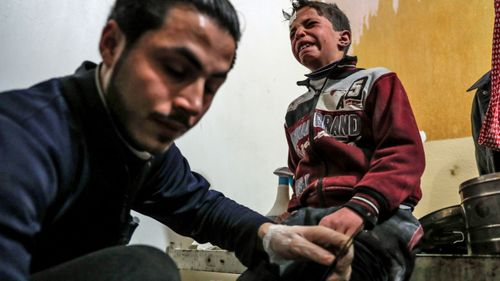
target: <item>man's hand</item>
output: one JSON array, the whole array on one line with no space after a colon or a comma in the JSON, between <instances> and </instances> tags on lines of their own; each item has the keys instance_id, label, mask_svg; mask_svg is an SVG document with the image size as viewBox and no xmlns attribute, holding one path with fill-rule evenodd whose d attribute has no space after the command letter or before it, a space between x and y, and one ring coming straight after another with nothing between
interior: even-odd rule
<instances>
[{"instance_id":1,"label":"man's hand","mask_svg":"<svg viewBox=\"0 0 500 281\"><path fill-rule=\"evenodd\" d=\"M275 225L268 223L264 223L259 229L259 236L263 238L264 248L268 254L272 263L279 264L284 264L287 260L302 259L307 259L327 266L332 264L336 258L334 253L337 253L347 244L350 237L328 228L321 226L297 226ZM351 272L351 265L354 254L352 245L349 245L348 250L344 256L339 257L335 267L327 280L332 281L348 280Z\"/></svg>"},{"instance_id":2,"label":"man's hand","mask_svg":"<svg viewBox=\"0 0 500 281\"><path fill-rule=\"evenodd\" d=\"M352 274L352 269L351 265L354 255L354 248L351 243L348 247L347 251L348 252L342 253L346 255L339 256L335 266L326 279L326 281L346 281L350 280L351 272Z\"/></svg>"},{"instance_id":3,"label":"man's hand","mask_svg":"<svg viewBox=\"0 0 500 281\"><path fill-rule=\"evenodd\" d=\"M327 216L323 217L319 223L319 225L329 228L346 235L351 236L361 229L364 222L362 217L352 210L348 208L344 207Z\"/></svg>"}]
</instances>

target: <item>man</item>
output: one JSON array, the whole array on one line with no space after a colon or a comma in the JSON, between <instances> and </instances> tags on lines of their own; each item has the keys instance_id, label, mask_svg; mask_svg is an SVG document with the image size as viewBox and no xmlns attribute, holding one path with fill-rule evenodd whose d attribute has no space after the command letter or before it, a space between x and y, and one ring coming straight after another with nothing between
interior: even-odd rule
<instances>
[{"instance_id":1,"label":"man","mask_svg":"<svg viewBox=\"0 0 500 281\"><path fill-rule=\"evenodd\" d=\"M500 171L500 152L478 144L481 127L484 121L491 97L491 71L488 71L466 91L471 91L476 90L472 105L471 114L471 129L475 147L475 152L476 164L479 174L482 175Z\"/></svg>"},{"instance_id":2,"label":"man","mask_svg":"<svg viewBox=\"0 0 500 281\"><path fill-rule=\"evenodd\" d=\"M280 231L266 218L209 189L208 181L190 170L188 163L173 142L197 123L209 108L216 92L224 82L234 62L240 31L236 12L228 0L117 0L101 35L99 46L102 64L84 62L74 75L45 81L28 89L0 93L0 281L21 280L180 280L174 263L163 252L144 246L124 247L137 224L129 215L131 209L152 217L184 235L190 236L201 242L209 241L225 249L234 250L243 264L250 266L270 256L285 259L307 258L326 265L332 263L336 256L324 247L332 245L339 247L347 242L347 237L324 227L279 227ZM340 260L330 280L345 275L350 269L352 254Z\"/></svg>"},{"instance_id":3,"label":"man","mask_svg":"<svg viewBox=\"0 0 500 281\"><path fill-rule=\"evenodd\" d=\"M351 43L351 31L348 18L336 5L314 1L300 0L293 3L293 12L289 16L291 49L296 60L311 71L306 80L297 84L307 87L307 92L291 103L286 114L285 127L289 150L289 167L294 175L293 195L287 208L291 214L283 223L296 225L317 224L325 226L355 238L355 256L352 266L352 280L404 280L409 278L414 261L414 247L423 233L417 219L410 213L421 197L420 178L424 169L424 153L418 129L405 92L396 74L384 68L362 69L356 67L357 58L346 55ZM258 275L264 275L269 280L273 280L272 275L281 275L282 280L320 280L328 269L309 262L278 262L279 270L276 265L262 264L245 273L240 280L259 280Z\"/></svg>"}]
</instances>

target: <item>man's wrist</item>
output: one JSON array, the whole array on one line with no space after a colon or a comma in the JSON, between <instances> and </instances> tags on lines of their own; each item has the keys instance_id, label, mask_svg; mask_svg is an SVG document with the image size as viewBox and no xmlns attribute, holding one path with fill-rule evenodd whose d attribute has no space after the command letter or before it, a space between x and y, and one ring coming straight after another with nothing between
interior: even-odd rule
<instances>
[{"instance_id":1,"label":"man's wrist","mask_svg":"<svg viewBox=\"0 0 500 281\"><path fill-rule=\"evenodd\" d=\"M267 222L265 223L263 223L258 229L258 236L262 239L266 234L267 233L270 226L274 224Z\"/></svg>"}]
</instances>

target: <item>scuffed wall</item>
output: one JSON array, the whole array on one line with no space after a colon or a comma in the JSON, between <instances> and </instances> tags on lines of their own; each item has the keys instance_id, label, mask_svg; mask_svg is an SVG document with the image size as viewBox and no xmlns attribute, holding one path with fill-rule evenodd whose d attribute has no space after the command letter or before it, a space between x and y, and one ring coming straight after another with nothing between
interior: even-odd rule
<instances>
[{"instance_id":1,"label":"scuffed wall","mask_svg":"<svg viewBox=\"0 0 500 281\"><path fill-rule=\"evenodd\" d=\"M335 2L343 9L351 20L353 32L353 54L358 56L360 67L384 66L398 73L408 93L420 129L425 131L429 140L437 140L470 136L470 110L473 93L465 93L467 89L491 67L491 56L492 27L494 18L493 1L489 0L338 0L329 2Z\"/></svg>"}]
</instances>

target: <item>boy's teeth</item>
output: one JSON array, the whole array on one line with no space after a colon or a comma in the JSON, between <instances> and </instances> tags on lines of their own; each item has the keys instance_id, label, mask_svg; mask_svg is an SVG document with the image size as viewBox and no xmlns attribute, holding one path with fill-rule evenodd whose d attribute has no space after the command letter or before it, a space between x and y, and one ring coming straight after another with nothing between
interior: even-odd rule
<instances>
[{"instance_id":1,"label":"boy's teeth","mask_svg":"<svg viewBox=\"0 0 500 281\"><path fill-rule=\"evenodd\" d=\"M302 45L299 49L299 51L303 50L305 48L310 46L310 44L306 44Z\"/></svg>"}]
</instances>

